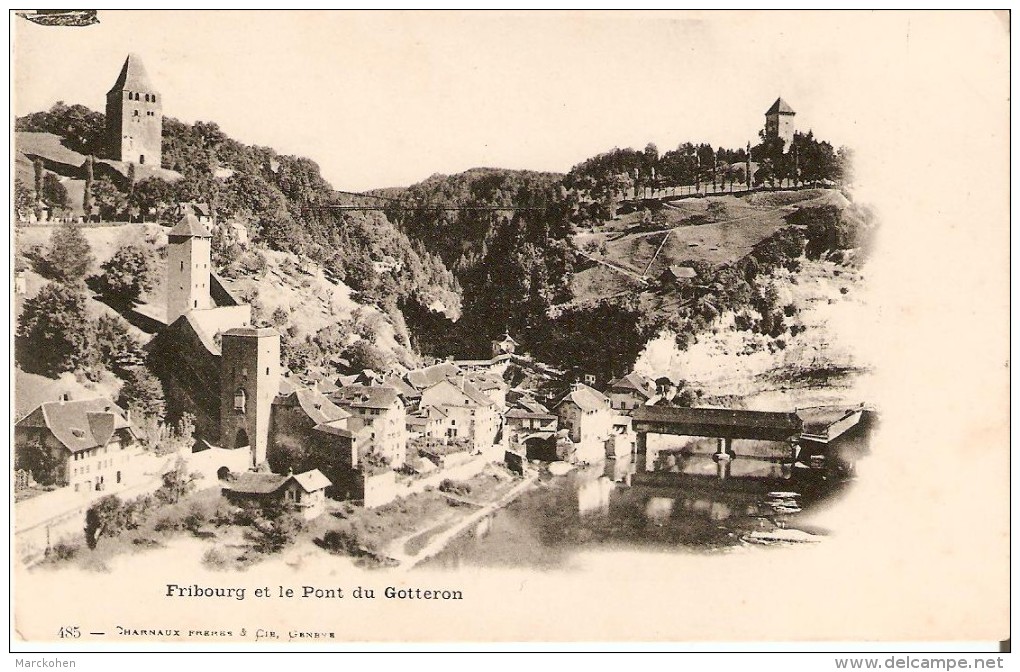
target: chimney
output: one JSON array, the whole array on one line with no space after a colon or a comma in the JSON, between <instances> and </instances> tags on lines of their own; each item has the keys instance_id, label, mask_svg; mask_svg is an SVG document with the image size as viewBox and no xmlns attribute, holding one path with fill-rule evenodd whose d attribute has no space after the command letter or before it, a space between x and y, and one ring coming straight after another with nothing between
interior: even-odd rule
<instances>
[{"instance_id":1,"label":"chimney","mask_svg":"<svg viewBox=\"0 0 1020 672\"><path fill-rule=\"evenodd\" d=\"M69 391L65 391L60 394L59 400L61 404L62 403L67 402L71 400L71 394Z\"/></svg>"}]
</instances>

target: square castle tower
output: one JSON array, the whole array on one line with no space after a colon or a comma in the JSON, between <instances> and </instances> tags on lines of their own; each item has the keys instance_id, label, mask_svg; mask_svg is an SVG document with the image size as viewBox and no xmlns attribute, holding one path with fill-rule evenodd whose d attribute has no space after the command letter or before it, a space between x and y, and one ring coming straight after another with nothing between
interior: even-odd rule
<instances>
[{"instance_id":1,"label":"square castle tower","mask_svg":"<svg viewBox=\"0 0 1020 672\"><path fill-rule=\"evenodd\" d=\"M162 97L152 85L140 58L134 54L129 54L114 85L106 96L106 124L107 140L112 160L161 168Z\"/></svg>"}]
</instances>

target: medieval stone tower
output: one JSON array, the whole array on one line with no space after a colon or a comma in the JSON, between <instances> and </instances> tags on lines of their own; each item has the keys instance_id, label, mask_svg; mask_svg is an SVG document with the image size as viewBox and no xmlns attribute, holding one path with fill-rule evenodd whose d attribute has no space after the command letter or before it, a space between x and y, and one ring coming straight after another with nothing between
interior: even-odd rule
<instances>
[{"instance_id":1,"label":"medieval stone tower","mask_svg":"<svg viewBox=\"0 0 1020 672\"><path fill-rule=\"evenodd\" d=\"M161 168L162 97L151 84L140 58L134 54L129 54L113 87L107 94L106 111L107 134L111 157L116 160Z\"/></svg>"},{"instance_id":2,"label":"medieval stone tower","mask_svg":"<svg viewBox=\"0 0 1020 672\"><path fill-rule=\"evenodd\" d=\"M765 114L766 120L765 130L766 138L782 138L787 149L792 143L794 135L794 122L795 112L782 98L778 98Z\"/></svg>"},{"instance_id":3,"label":"medieval stone tower","mask_svg":"<svg viewBox=\"0 0 1020 672\"><path fill-rule=\"evenodd\" d=\"M279 333L270 328L240 327L223 332L221 341L220 402L221 444L223 448L232 449L250 446L252 468L266 460L272 403L279 390L281 374Z\"/></svg>"},{"instance_id":4,"label":"medieval stone tower","mask_svg":"<svg viewBox=\"0 0 1020 672\"><path fill-rule=\"evenodd\" d=\"M203 310L213 307L210 292L210 268L211 234L194 214L188 213L172 228L168 235L167 324L171 324L182 315L192 310Z\"/></svg>"}]
</instances>

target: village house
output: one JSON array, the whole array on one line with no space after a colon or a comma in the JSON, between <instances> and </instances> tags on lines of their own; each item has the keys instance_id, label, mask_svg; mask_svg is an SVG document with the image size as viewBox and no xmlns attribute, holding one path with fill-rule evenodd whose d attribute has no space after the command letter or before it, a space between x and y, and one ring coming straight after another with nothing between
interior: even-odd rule
<instances>
[{"instance_id":1,"label":"village house","mask_svg":"<svg viewBox=\"0 0 1020 672\"><path fill-rule=\"evenodd\" d=\"M178 220L190 214L194 216L201 224L211 225L213 221L213 215L209 204L201 202L179 202L174 208L171 214L171 219Z\"/></svg>"},{"instance_id":2,"label":"village house","mask_svg":"<svg viewBox=\"0 0 1020 672\"><path fill-rule=\"evenodd\" d=\"M231 480L226 481L221 493L232 503L256 502L263 505L270 504L281 504L287 508L293 510L306 519L312 519L322 514L325 509L325 490L332 485L330 480L316 468L303 473L282 475L270 473L246 472L238 475Z\"/></svg>"},{"instance_id":3,"label":"village house","mask_svg":"<svg viewBox=\"0 0 1020 672\"><path fill-rule=\"evenodd\" d=\"M499 339L491 341L493 359L504 355L512 355L515 353L516 349L519 344L508 333L504 333L504 335Z\"/></svg>"},{"instance_id":4,"label":"village house","mask_svg":"<svg viewBox=\"0 0 1020 672\"><path fill-rule=\"evenodd\" d=\"M451 415L439 407L429 406L418 410L406 416L406 423L409 436L418 436L430 439L446 440L457 436Z\"/></svg>"},{"instance_id":5,"label":"village house","mask_svg":"<svg viewBox=\"0 0 1020 672\"><path fill-rule=\"evenodd\" d=\"M483 371L479 371L466 374L467 380L477 389L494 402L497 406L497 410L501 411L506 408L507 402L507 395L509 387L500 375L493 372Z\"/></svg>"},{"instance_id":6,"label":"village house","mask_svg":"<svg viewBox=\"0 0 1020 672\"><path fill-rule=\"evenodd\" d=\"M437 407L450 417L450 438L468 438L476 450L484 450L490 448L496 443L500 424L496 404L463 376L457 380L443 379L422 391L421 408Z\"/></svg>"},{"instance_id":7,"label":"village house","mask_svg":"<svg viewBox=\"0 0 1020 672\"><path fill-rule=\"evenodd\" d=\"M613 418L612 431L606 446L606 457L620 458L629 455L634 454L636 450L637 436L633 429L633 419L630 415L616 414Z\"/></svg>"},{"instance_id":8,"label":"village house","mask_svg":"<svg viewBox=\"0 0 1020 672\"><path fill-rule=\"evenodd\" d=\"M557 427L558 417L533 398L524 396L514 401L505 415L505 425L511 446L523 446L525 455L529 459L556 460Z\"/></svg>"},{"instance_id":9,"label":"village house","mask_svg":"<svg viewBox=\"0 0 1020 672\"><path fill-rule=\"evenodd\" d=\"M293 466L294 457L303 455L307 447L316 442L328 444L331 440L314 434L324 432L317 427L347 428L347 421L351 414L333 403L319 391L297 386L285 380L281 384L281 390L274 400L269 431L269 448L266 460L274 471L281 472ZM333 442L339 444L347 442Z\"/></svg>"},{"instance_id":10,"label":"village house","mask_svg":"<svg viewBox=\"0 0 1020 672\"><path fill-rule=\"evenodd\" d=\"M568 430L569 439L575 444L577 461L595 462L605 457L605 444L612 432L614 415L607 397L593 388L581 383L575 383L569 392L554 408L562 427Z\"/></svg>"},{"instance_id":11,"label":"village house","mask_svg":"<svg viewBox=\"0 0 1020 672\"><path fill-rule=\"evenodd\" d=\"M405 463L407 436L405 407L395 389L382 386L353 385L342 387L332 395L332 401L352 415L347 421L350 432L358 436L363 430L367 430L368 445L364 447L363 451L377 455L385 459L392 468L399 468Z\"/></svg>"},{"instance_id":12,"label":"village house","mask_svg":"<svg viewBox=\"0 0 1020 672\"><path fill-rule=\"evenodd\" d=\"M59 401L43 403L15 425L15 469L29 471L37 482L44 485L70 486L77 492L101 491L125 481L128 464L137 453L137 436L132 426L129 413L107 399L101 398L73 401L65 398Z\"/></svg>"},{"instance_id":13,"label":"village house","mask_svg":"<svg viewBox=\"0 0 1020 672\"><path fill-rule=\"evenodd\" d=\"M606 390L612 409L622 411L632 410L644 405L656 395L656 386L654 382L642 374L633 372L625 376L611 380Z\"/></svg>"},{"instance_id":14,"label":"village house","mask_svg":"<svg viewBox=\"0 0 1020 672\"><path fill-rule=\"evenodd\" d=\"M429 387L445 379L452 377L457 377L463 373L459 367L451 362L443 362L434 365L410 371L405 375L405 379L409 385L420 392Z\"/></svg>"}]
</instances>

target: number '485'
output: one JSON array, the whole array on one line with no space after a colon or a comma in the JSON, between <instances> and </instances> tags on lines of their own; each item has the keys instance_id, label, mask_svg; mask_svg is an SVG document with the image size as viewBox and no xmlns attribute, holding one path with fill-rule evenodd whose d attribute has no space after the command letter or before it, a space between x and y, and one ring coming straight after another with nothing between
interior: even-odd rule
<instances>
[{"instance_id":1,"label":"number '485'","mask_svg":"<svg viewBox=\"0 0 1020 672\"><path fill-rule=\"evenodd\" d=\"M81 634L78 626L64 626L59 629L59 636L61 639L66 638L79 638Z\"/></svg>"}]
</instances>

